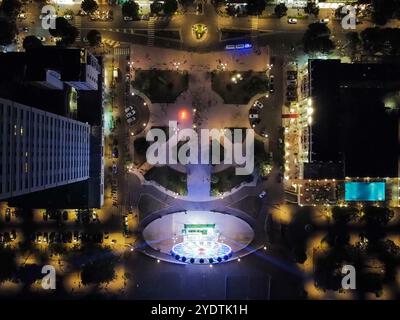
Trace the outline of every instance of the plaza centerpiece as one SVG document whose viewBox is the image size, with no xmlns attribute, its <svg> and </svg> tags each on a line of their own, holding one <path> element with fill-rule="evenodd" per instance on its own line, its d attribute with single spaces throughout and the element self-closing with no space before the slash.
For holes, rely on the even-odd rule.
<svg viewBox="0 0 400 320">
<path fill-rule="evenodd" d="M 235 254 L 248 246 L 254 238 L 254 232 L 252 227 L 245 221 L 238 217 L 213 211 L 196 211 L 188 210 L 186 211 L 174 212 L 163 216 L 150 222 L 143 230 L 143 238 L 150 247 L 159 253 L 170 256 L 175 260 L 181 263 L 198 264 L 211 264 L 229 261 Z"/>
<path fill-rule="evenodd" d="M 192 26 L 192 32 L 196 40 L 204 40 L 205 37 L 207 33 L 208 29 L 206 25 L 202 24 L 199 23 Z"/>
</svg>

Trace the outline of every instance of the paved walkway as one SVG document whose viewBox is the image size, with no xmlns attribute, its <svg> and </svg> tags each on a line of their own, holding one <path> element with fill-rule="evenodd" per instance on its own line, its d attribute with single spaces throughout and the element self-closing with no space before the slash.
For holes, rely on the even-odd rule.
<svg viewBox="0 0 400 320">
<path fill-rule="evenodd" d="M 193 201 L 202 201 L 210 199 L 210 191 L 211 169 L 211 165 L 204 165 L 198 164 L 200 165 L 187 165 L 187 181 L 188 197 Z"/>
</svg>

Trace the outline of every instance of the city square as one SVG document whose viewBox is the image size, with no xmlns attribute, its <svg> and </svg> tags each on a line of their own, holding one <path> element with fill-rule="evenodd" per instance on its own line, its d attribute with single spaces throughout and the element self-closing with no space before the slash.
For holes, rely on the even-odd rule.
<svg viewBox="0 0 400 320">
<path fill-rule="evenodd" d="M 0 68 L 5 75 L 0 82 L 1 153 L 0 210 L 0 262 L 8 261 L 0 268 L 0 297 L 6 299 L 209 300 L 398 300 L 400 275 L 398 123 L 400 77 L 397 11 L 379 12 L 383 8 L 355 1 L 157 1 L 55 0 L 39 2 L 0 0 Z M 346 4 L 357 6 L 354 29 L 343 28 L 341 9 Z M 345 289 L 342 280 L 349 265 L 357 271 L 357 289 Z M 55 271 L 56 290 L 44 290 L 42 266 Z M 57 28 L 48 30 L 41 22 L 54 19 Z M 54 14 L 41 11 L 49 5 Z"/>
</svg>

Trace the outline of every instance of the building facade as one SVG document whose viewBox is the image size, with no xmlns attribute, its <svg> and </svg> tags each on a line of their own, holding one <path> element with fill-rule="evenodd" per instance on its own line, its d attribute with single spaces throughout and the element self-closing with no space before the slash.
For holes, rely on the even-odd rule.
<svg viewBox="0 0 400 320">
<path fill-rule="evenodd" d="M 0 98 L 0 200 L 12 198 L 34 192 L 85 180 L 89 178 L 90 142 L 90 125 L 71 119 L 50 113 L 28 106 L 17 103 L 13 101 Z"/>
</svg>

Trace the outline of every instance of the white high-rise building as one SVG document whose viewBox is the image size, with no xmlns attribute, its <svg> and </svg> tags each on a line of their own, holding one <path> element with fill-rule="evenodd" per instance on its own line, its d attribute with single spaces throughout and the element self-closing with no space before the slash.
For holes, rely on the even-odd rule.
<svg viewBox="0 0 400 320">
<path fill-rule="evenodd" d="M 90 125 L 8 100 L 0 98 L 0 200 L 23 195 L 33 192 L 81 181 L 89 178 L 90 140 Z"/>
</svg>

